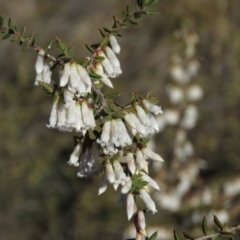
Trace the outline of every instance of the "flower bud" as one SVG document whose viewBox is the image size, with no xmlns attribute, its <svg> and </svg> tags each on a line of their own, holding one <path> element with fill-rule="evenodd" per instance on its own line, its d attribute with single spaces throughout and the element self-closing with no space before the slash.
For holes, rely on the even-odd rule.
<svg viewBox="0 0 240 240">
<path fill-rule="evenodd" d="M 121 49 L 119 44 L 118 43 L 118 42 L 115 36 L 114 35 L 110 35 L 109 40 L 112 48 L 115 53 L 119 54 Z"/>
<path fill-rule="evenodd" d="M 128 192 L 126 204 L 126 208 L 128 220 L 130 220 L 132 217 L 134 213 L 135 209 L 135 202 L 133 194 L 130 192 L 129 194 Z"/>
<path fill-rule="evenodd" d="M 71 153 L 70 160 L 68 162 L 69 165 L 72 165 L 77 167 L 78 166 L 79 166 L 78 160 L 79 160 L 80 155 L 82 151 L 82 144 L 80 143 L 78 143 L 75 147 L 72 154 Z"/>
<path fill-rule="evenodd" d="M 144 231 L 146 227 L 146 224 L 144 212 L 142 210 L 138 210 L 137 215 L 137 230 L 145 236 L 146 232 Z"/>
<path fill-rule="evenodd" d="M 103 51 L 99 51 L 98 54 L 98 56 L 105 58 L 104 59 L 101 63 L 106 72 L 109 77 L 114 77 L 112 78 L 116 77 L 115 74 L 113 67 L 106 55 L 105 55 Z"/>
<path fill-rule="evenodd" d="M 69 78 L 71 70 L 71 66 L 70 63 L 66 63 L 64 66 L 63 70 L 60 77 L 60 87 L 63 87 L 67 85 Z"/>
</svg>

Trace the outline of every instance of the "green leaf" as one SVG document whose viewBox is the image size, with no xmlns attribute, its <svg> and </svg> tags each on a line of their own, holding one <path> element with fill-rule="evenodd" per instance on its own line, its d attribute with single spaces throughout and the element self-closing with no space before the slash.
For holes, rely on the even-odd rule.
<svg viewBox="0 0 240 240">
<path fill-rule="evenodd" d="M 9 38 L 11 35 L 12 34 L 9 33 L 5 34 L 2 38 L 3 40 L 4 38 L 4 40 Z"/>
<path fill-rule="evenodd" d="M 194 240 L 194 236 L 193 238 L 190 234 L 183 232 L 184 237 L 187 239 Z"/>
<path fill-rule="evenodd" d="M 214 215 L 214 222 L 220 230 L 222 230 L 224 226 L 223 225 L 217 217 L 218 216 Z"/>
<path fill-rule="evenodd" d="M 54 40 L 52 40 L 44 47 L 45 51 L 50 50 L 52 46 L 52 44 Z"/>
<path fill-rule="evenodd" d="M 66 46 L 65 45 L 60 38 L 56 37 L 56 43 L 58 48 L 61 52 L 65 54 L 66 52 Z"/>
<path fill-rule="evenodd" d="M 142 141 L 143 144 L 147 144 L 150 140 L 150 138 L 143 138 Z"/>
<path fill-rule="evenodd" d="M 135 21 L 131 19 L 128 19 L 129 22 L 134 25 L 138 25 L 139 24 Z"/>
<path fill-rule="evenodd" d="M 205 217 L 204 217 L 202 221 L 202 230 L 205 235 L 207 235 L 208 228 L 207 225 L 207 221 Z"/>
<path fill-rule="evenodd" d="M 9 41 L 14 42 L 17 40 L 19 39 L 17 38 L 19 37 L 15 36 Z"/>
<path fill-rule="evenodd" d="M 21 35 L 24 35 L 26 30 L 25 26 L 21 31 Z"/>
<path fill-rule="evenodd" d="M 145 0 L 144 3 L 145 1 L 144 6 L 152 6 L 159 2 L 159 0 Z"/>
<path fill-rule="evenodd" d="M 111 33 L 113 31 L 105 27 L 103 27 L 104 31 L 108 33 Z"/>
<path fill-rule="evenodd" d="M 31 46 L 34 46 L 37 41 L 37 37 L 35 37 L 32 39 L 32 43 Z"/>
<path fill-rule="evenodd" d="M 52 94 L 54 91 L 54 87 L 53 86 L 42 81 L 38 81 L 39 85 L 44 88 L 47 92 Z"/>
<path fill-rule="evenodd" d="M 178 236 L 176 231 L 175 230 L 173 231 L 174 235 L 174 240 L 180 240 Z"/>
<path fill-rule="evenodd" d="M 147 11 L 146 14 L 149 15 L 153 15 L 160 14 L 160 12 Z"/>
<path fill-rule="evenodd" d="M 74 47 L 70 46 L 69 45 L 68 52 L 68 57 L 73 58 L 74 54 Z"/>
<path fill-rule="evenodd" d="M 117 28 L 117 22 L 118 22 L 115 15 L 114 17 L 113 15 L 113 20 L 114 20 L 112 28 Z"/>
<path fill-rule="evenodd" d="M 25 43 L 26 38 L 22 36 L 21 38 L 20 36 L 20 44 L 21 46 L 24 41 Z"/>
<path fill-rule="evenodd" d="M 100 44 L 101 48 L 105 48 L 107 45 L 109 41 L 109 37 L 107 35 L 101 42 Z"/>
<path fill-rule="evenodd" d="M 1 27 L 4 23 L 4 16 L 2 15 L 0 15 L 0 25 Z"/>
<path fill-rule="evenodd" d="M 85 43 L 85 47 L 88 48 L 86 49 L 92 53 L 96 52 L 95 51 L 94 49 L 86 44 Z"/>
<path fill-rule="evenodd" d="M 25 45 L 22 49 L 22 52 L 29 49 L 31 47 L 29 45 Z"/>
<path fill-rule="evenodd" d="M 106 35 L 102 29 L 99 29 L 99 31 L 102 37 L 104 38 Z"/>
<path fill-rule="evenodd" d="M 129 27 L 129 25 L 125 23 L 121 23 L 120 25 L 122 29 L 128 29 Z"/>
<path fill-rule="evenodd" d="M 147 239 L 152 240 L 156 240 L 158 233 L 157 231 L 155 232 Z"/>
<path fill-rule="evenodd" d="M 102 78 L 103 77 L 95 73 L 91 72 L 89 72 L 89 74 L 90 78 L 94 79 L 98 79 L 97 80 Z"/>
<path fill-rule="evenodd" d="M 94 58 L 96 62 L 102 62 L 105 58 L 101 56 L 95 56 Z"/>
<path fill-rule="evenodd" d="M 10 17 L 8 21 L 8 26 L 10 30 L 14 32 L 16 28 L 13 23 L 12 19 Z"/>
<path fill-rule="evenodd" d="M 30 41 L 32 42 L 34 38 L 34 34 L 32 33 L 29 38 Z M 32 44 L 31 43 L 31 45 L 32 45 Z"/>
<path fill-rule="evenodd" d="M 121 96 L 121 93 L 111 93 L 113 94 L 108 94 L 104 96 L 107 98 L 113 98 Z"/>
</svg>

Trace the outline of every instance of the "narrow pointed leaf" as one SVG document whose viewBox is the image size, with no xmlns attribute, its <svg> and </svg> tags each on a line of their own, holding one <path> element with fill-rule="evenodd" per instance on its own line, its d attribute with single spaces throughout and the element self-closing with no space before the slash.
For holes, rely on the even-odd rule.
<svg viewBox="0 0 240 240">
<path fill-rule="evenodd" d="M 174 240 L 180 240 L 176 231 L 175 230 L 173 231 L 174 235 Z"/>
<path fill-rule="evenodd" d="M 101 48 L 102 48 L 106 47 L 109 41 L 109 37 L 107 35 L 101 42 L 100 44 Z"/>
<path fill-rule="evenodd" d="M 26 28 L 24 27 L 21 31 L 21 35 L 23 36 L 25 34 Z"/>
<path fill-rule="evenodd" d="M 48 93 L 53 93 L 54 91 L 54 90 L 53 86 L 44 82 L 40 81 L 38 81 L 39 85 L 45 89 Z"/>
<path fill-rule="evenodd" d="M 158 233 L 157 231 L 155 232 L 147 239 L 152 240 L 156 240 Z"/>
<path fill-rule="evenodd" d="M 0 15 L 0 25 L 1 27 L 4 23 L 4 16 L 2 15 Z"/>
<path fill-rule="evenodd" d="M 8 33 L 6 34 L 1 38 L 5 40 L 6 39 L 7 39 L 12 35 Z"/>
<path fill-rule="evenodd" d="M 223 225 L 217 217 L 218 216 L 214 215 L 214 222 L 221 231 L 223 229 Z"/>
<path fill-rule="evenodd" d="M 205 217 L 204 217 L 202 221 L 202 230 L 205 235 L 207 235 L 208 228 L 207 225 L 207 221 Z"/>
<path fill-rule="evenodd" d="M 135 21 L 131 19 L 128 19 L 129 22 L 134 25 L 138 25 L 139 24 Z"/>
<path fill-rule="evenodd" d="M 8 26 L 10 30 L 15 31 L 15 27 L 11 18 L 9 18 L 8 22 Z"/>
<path fill-rule="evenodd" d="M 88 48 L 86 49 L 92 53 L 96 52 L 94 50 L 94 49 L 86 44 L 85 43 L 85 47 Z"/>
</svg>

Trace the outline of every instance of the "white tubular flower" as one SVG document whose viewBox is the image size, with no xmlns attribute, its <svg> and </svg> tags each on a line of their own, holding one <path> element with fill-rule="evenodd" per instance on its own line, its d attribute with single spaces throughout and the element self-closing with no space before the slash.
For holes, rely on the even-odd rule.
<svg viewBox="0 0 240 240">
<path fill-rule="evenodd" d="M 76 64 L 77 71 L 80 77 L 85 84 L 86 85 L 90 87 L 92 86 L 92 83 L 88 73 L 86 69 L 80 65 L 78 64 Z"/>
<path fill-rule="evenodd" d="M 155 117 L 152 113 L 148 113 L 149 124 L 148 128 L 149 126 L 149 133 L 152 134 L 159 132 L 159 126 L 158 122 Z"/>
<path fill-rule="evenodd" d="M 115 184 L 124 183 L 126 179 L 126 174 L 125 174 L 121 165 L 118 160 L 115 160 L 113 163 L 113 165 L 115 173 L 116 179 Z"/>
<path fill-rule="evenodd" d="M 153 152 L 150 148 L 146 147 L 144 148 L 142 148 L 142 152 L 146 158 L 152 159 L 153 160 L 162 162 L 164 161 L 158 154 Z"/>
<path fill-rule="evenodd" d="M 98 195 L 100 195 L 106 191 L 107 187 L 107 180 L 106 173 L 104 173 L 101 180 L 98 191 Z"/>
<path fill-rule="evenodd" d="M 98 143 L 103 147 L 103 146 L 107 146 L 110 138 L 111 122 L 112 121 L 106 121 L 103 126 L 101 137 L 102 138 L 98 139 Z"/>
<path fill-rule="evenodd" d="M 145 216 L 142 210 L 138 210 L 137 215 L 137 228 L 140 233 L 145 236 L 146 236 L 146 230 L 145 232 L 146 225 Z"/>
<path fill-rule="evenodd" d="M 113 51 L 118 54 L 119 54 L 121 49 L 119 44 L 118 43 L 118 42 L 115 36 L 114 35 L 110 35 L 109 38 L 110 43 Z"/>
<path fill-rule="evenodd" d="M 122 71 L 120 65 L 120 63 L 118 59 L 115 54 L 110 47 L 107 46 L 105 49 L 105 52 L 108 58 L 114 69 L 114 71 L 117 77 L 118 76 L 122 73 Z"/>
<path fill-rule="evenodd" d="M 76 113 L 75 109 L 76 105 L 75 106 L 75 101 L 71 103 L 68 108 L 65 109 L 67 109 L 66 112 L 66 126 L 70 128 L 74 127 L 76 122 L 76 116 L 75 112 Z"/>
<path fill-rule="evenodd" d="M 147 208 L 153 212 L 151 213 L 155 213 L 157 212 L 155 203 L 154 202 L 148 193 L 145 189 L 142 189 L 139 191 L 140 195 L 140 196 L 146 205 Z"/>
<path fill-rule="evenodd" d="M 130 220 L 132 217 L 135 211 L 135 202 L 134 197 L 132 193 L 128 193 L 127 198 L 126 204 L 126 208 L 128 220 Z"/>
<path fill-rule="evenodd" d="M 141 150 L 138 148 L 137 147 L 136 154 L 136 161 L 138 165 L 138 170 L 144 169 L 145 165 L 145 161 L 146 161 Z"/>
<path fill-rule="evenodd" d="M 147 125 L 148 123 L 148 121 L 146 113 L 144 109 L 139 105 L 135 105 L 135 110 L 136 108 L 138 118 L 139 118 L 143 125 Z"/>
<path fill-rule="evenodd" d="M 113 144 L 115 144 L 116 147 L 119 147 L 120 145 L 120 141 L 119 137 L 120 133 L 118 127 L 117 121 L 114 118 L 111 122 L 111 140 Z"/>
<path fill-rule="evenodd" d="M 178 124 L 180 117 L 180 112 L 176 110 L 169 109 L 164 111 L 164 116 L 163 114 L 164 119 L 168 125 L 173 126 Z"/>
<path fill-rule="evenodd" d="M 53 103 L 52 107 L 49 120 L 49 125 L 47 124 L 46 126 L 49 128 L 54 128 L 56 126 L 58 118 L 58 102 L 59 100 L 58 99 Z"/>
<path fill-rule="evenodd" d="M 130 178 L 129 181 L 126 182 L 126 184 L 124 184 L 121 190 L 122 195 L 123 194 L 127 194 L 130 190 L 132 186 L 132 181 Z"/>
<path fill-rule="evenodd" d="M 124 117 L 125 120 L 129 126 L 131 130 L 131 133 L 135 136 L 137 132 L 138 134 L 139 132 L 140 136 L 146 136 L 146 131 L 145 127 L 141 124 L 140 120 L 136 117 L 136 115 L 130 112 L 131 113 L 126 114 Z"/>
<path fill-rule="evenodd" d="M 68 89 L 64 89 L 64 95 L 63 93 L 64 97 L 64 102 L 67 108 L 74 100 L 72 99 L 74 98 L 74 94 L 70 91 Z"/>
<path fill-rule="evenodd" d="M 108 58 L 106 56 L 103 51 L 99 51 L 98 54 L 98 56 L 105 58 L 104 59 L 101 63 L 106 72 L 108 76 L 114 78 L 116 77 L 114 69 Z"/>
<path fill-rule="evenodd" d="M 149 102 L 149 101 L 145 99 L 144 98 L 143 103 L 146 109 L 150 112 L 155 113 L 153 114 L 158 115 L 160 113 L 162 114 L 163 112 L 160 106 L 158 106 Z"/>
<path fill-rule="evenodd" d="M 191 128 L 195 127 L 198 117 L 198 111 L 196 107 L 197 106 L 191 105 L 190 105 L 185 109 L 183 118 L 181 122 L 181 126 L 186 129 L 193 129 Z"/>
<path fill-rule="evenodd" d="M 94 111 L 90 108 L 88 106 L 86 101 L 83 101 L 81 105 L 82 114 L 84 126 L 87 131 L 90 128 L 94 128 L 96 126 L 94 117 L 93 112 Z"/>
<path fill-rule="evenodd" d="M 80 143 L 78 143 L 75 147 L 72 154 L 70 156 L 70 160 L 68 162 L 69 165 L 74 165 L 72 166 L 78 167 L 79 165 L 78 161 L 81 153 L 82 151 L 82 144 Z"/>
<path fill-rule="evenodd" d="M 67 85 L 70 75 L 71 70 L 71 66 L 70 63 L 66 63 L 64 66 L 63 70 L 60 75 L 60 87 L 63 87 Z"/>
<path fill-rule="evenodd" d="M 184 93 L 182 89 L 179 87 L 169 86 L 167 87 L 167 91 L 169 98 L 170 102 L 174 104 L 177 104 L 182 102 L 184 98 Z"/>
<path fill-rule="evenodd" d="M 190 86 L 187 90 L 187 96 L 188 100 L 192 101 L 196 101 L 201 99 L 203 96 L 203 91 L 201 87 L 195 84 L 195 85 Z"/>
<path fill-rule="evenodd" d="M 115 181 L 115 175 L 112 164 L 110 163 L 112 162 L 108 162 L 106 165 L 106 175 L 109 182 L 110 183 L 114 183 Z"/>
<path fill-rule="evenodd" d="M 118 129 L 120 136 L 119 135 L 120 145 L 123 147 L 129 145 L 133 144 L 132 143 L 132 140 L 129 135 L 125 126 L 125 125 L 121 119 L 117 119 L 116 121 L 118 126 Z"/>
<path fill-rule="evenodd" d="M 73 63 L 71 64 L 70 73 L 70 78 L 69 85 L 72 89 L 76 90 L 80 81 L 82 81 L 82 79 L 81 79 L 77 70 L 77 64 Z"/>
<path fill-rule="evenodd" d="M 35 69 L 37 74 L 39 74 L 43 71 L 44 65 L 44 58 L 45 52 L 42 48 L 38 53 L 37 59 L 35 65 Z"/>
<path fill-rule="evenodd" d="M 94 72 L 99 75 L 103 77 L 100 79 L 101 82 L 111 88 L 113 88 L 112 82 L 110 80 L 106 75 L 103 70 L 102 64 L 98 63 L 97 63 L 93 69 Z"/>
<path fill-rule="evenodd" d="M 75 126 L 75 130 L 78 132 L 80 132 L 83 125 L 82 116 L 81 110 L 81 106 L 80 106 L 79 102 L 77 102 L 74 110 L 75 112 L 75 119 L 76 121 Z"/>
<path fill-rule="evenodd" d="M 67 113 L 65 106 L 61 101 L 59 104 L 58 112 L 57 113 L 58 118 L 57 127 L 60 128 L 58 129 L 62 131 L 66 130 L 66 111 Z"/>
<path fill-rule="evenodd" d="M 128 168 L 132 175 L 134 175 L 136 171 L 136 167 L 133 154 L 132 153 L 128 153 L 127 156 L 129 159 L 132 159 L 128 162 L 127 163 Z"/>
<path fill-rule="evenodd" d="M 142 171 L 140 171 L 140 173 L 142 176 L 142 180 L 148 182 L 149 185 L 154 188 L 158 190 L 160 190 L 160 189 L 156 181 L 154 180 L 148 175 Z"/>
<path fill-rule="evenodd" d="M 42 74 L 42 78 L 43 82 L 50 84 L 51 82 L 51 76 L 52 72 L 51 72 L 49 64 L 47 61 L 44 61 L 43 69 Z"/>
</svg>

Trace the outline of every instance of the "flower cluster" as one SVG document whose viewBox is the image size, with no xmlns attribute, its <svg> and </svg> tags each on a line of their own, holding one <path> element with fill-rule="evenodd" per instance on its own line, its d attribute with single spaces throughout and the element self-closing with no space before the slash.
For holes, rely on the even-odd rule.
<svg viewBox="0 0 240 240">
<path fill-rule="evenodd" d="M 39 50 L 35 67 L 37 74 L 35 84 L 43 86 L 53 97 L 53 103 L 49 121 L 48 128 L 56 128 L 61 131 L 73 131 L 77 132 L 81 135 L 75 142 L 75 146 L 68 162 L 70 166 L 78 167 L 78 171 L 77 176 L 81 178 L 88 177 L 104 172 L 101 180 L 98 193 L 101 194 L 106 191 L 108 184 L 112 184 L 115 190 L 121 185 L 121 198 L 120 202 L 126 206 L 128 219 L 134 218 L 136 221 L 136 227 L 141 234 L 145 234 L 145 218 L 142 210 L 137 209 L 136 204 L 136 197 L 140 196 L 148 209 L 154 213 L 157 212 L 155 204 L 149 194 L 149 187 L 160 190 L 159 186 L 148 174 L 148 160 L 163 161 L 161 157 L 147 146 L 148 137 L 159 131 L 159 127 L 156 118 L 158 114 L 162 113 L 161 107 L 156 105 L 151 97 L 144 98 L 140 97 L 134 93 L 134 97 L 130 105 L 124 106 L 117 105 L 106 98 L 97 91 L 97 84 L 101 83 L 113 88 L 110 78 L 114 78 L 118 76 L 122 73 L 120 63 L 116 55 L 120 53 L 120 47 L 114 35 L 109 33 L 107 36 L 108 41 L 106 45 L 95 46 L 92 57 L 88 57 L 86 63 L 82 65 L 70 59 L 63 58 L 59 76 L 59 83 L 51 81 L 51 72 L 49 64 L 46 57 L 48 54 L 44 49 Z M 103 106 L 99 98 L 104 98 L 105 105 Z"/>
<path fill-rule="evenodd" d="M 93 110 L 86 100 L 81 101 L 76 101 L 74 100 L 67 103 L 66 105 L 59 95 L 55 101 L 54 101 L 51 112 L 50 116 L 49 123 L 46 127 L 52 128 L 56 128 L 60 130 L 61 131 L 70 131 L 82 132 L 84 135 L 88 129 L 93 129 L 96 125 L 94 117 Z"/>
<path fill-rule="evenodd" d="M 35 69 L 37 74 L 35 80 L 34 85 L 38 86 L 39 85 L 38 81 L 41 81 L 46 83 L 49 84 L 51 83 L 51 75 L 52 73 L 50 69 L 50 66 L 47 60 L 44 55 L 45 55 L 45 51 L 42 49 L 41 49 L 38 54 L 38 56 L 35 65 Z"/>
</svg>

